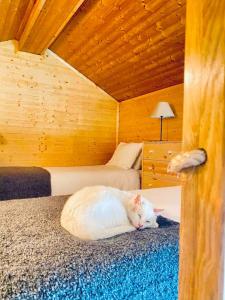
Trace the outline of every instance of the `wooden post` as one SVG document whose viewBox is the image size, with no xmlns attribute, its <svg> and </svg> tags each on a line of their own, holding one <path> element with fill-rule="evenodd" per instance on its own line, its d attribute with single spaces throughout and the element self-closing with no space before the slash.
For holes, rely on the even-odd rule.
<svg viewBox="0 0 225 300">
<path fill-rule="evenodd" d="M 185 65 L 184 105 L 183 150 L 189 150 L 203 147 L 207 152 L 208 158 L 207 164 L 194 171 L 186 171 L 186 183 L 183 190 L 182 201 L 182 212 L 180 242 L 180 267 L 179 300 L 223 300 L 223 272 L 224 258 L 223 254 L 224 246 L 223 240 L 224 226 L 224 211 L 225 195 L 224 191 L 225 179 L 225 63 L 225 0 L 187 0 L 186 39 Z"/>
</svg>

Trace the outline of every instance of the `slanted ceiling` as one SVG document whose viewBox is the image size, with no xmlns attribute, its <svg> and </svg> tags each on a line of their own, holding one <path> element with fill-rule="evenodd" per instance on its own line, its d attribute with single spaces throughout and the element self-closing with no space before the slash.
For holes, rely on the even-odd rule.
<svg viewBox="0 0 225 300">
<path fill-rule="evenodd" d="M 19 40 L 19 50 L 40 54 L 49 48 L 78 70 L 113 97 L 120 101 L 146 94 L 150 92 L 181 83 L 183 83 L 184 58 L 185 14 L 185 0 L 47 0 L 0 0 L 0 41 L 15 39 Z"/>
</svg>

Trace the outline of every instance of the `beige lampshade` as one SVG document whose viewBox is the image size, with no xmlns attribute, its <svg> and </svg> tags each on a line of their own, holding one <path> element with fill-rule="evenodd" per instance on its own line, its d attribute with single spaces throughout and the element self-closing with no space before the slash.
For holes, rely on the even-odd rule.
<svg viewBox="0 0 225 300">
<path fill-rule="evenodd" d="M 169 103 L 167 102 L 159 102 L 152 113 L 150 117 L 153 118 L 162 118 L 160 117 L 167 118 L 174 118 L 175 116 L 171 108 Z"/>
</svg>

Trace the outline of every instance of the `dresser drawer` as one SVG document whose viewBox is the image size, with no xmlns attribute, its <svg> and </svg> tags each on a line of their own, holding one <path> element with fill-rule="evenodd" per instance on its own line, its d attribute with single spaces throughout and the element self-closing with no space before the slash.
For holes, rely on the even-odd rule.
<svg viewBox="0 0 225 300">
<path fill-rule="evenodd" d="M 163 187 L 179 186 L 181 184 L 178 182 L 168 181 L 164 181 L 160 179 L 161 180 L 157 180 L 149 182 L 143 182 L 142 185 L 142 189 L 158 188 Z"/>
<path fill-rule="evenodd" d="M 142 167 L 143 172 L 151 173 L 152 174 L 157 174 L 155 173 L 167 175 L 167 170 L 168 162 L 166 161 L 147 160 L 146 160 L 144 160 L 143 163 L 143 169 Z"/>
<path fill-rule="evenodd" d="M 143 159 L 159 160 L 170 161 L 172 157 L 178 154 L 181 150 L 181 143 L 151 143 L 147 144 L 144 144 L 143 155 Z"/>
<path fill-rule="evenodd" d="M 172 175 L 153 174 L 152 174 L 148 172 L 144 172 L 143 174 L 142 181 L 142 189 L 153 188 L 157 187 L 172 186 L 176 186 L 181 185 L 181 183 L 179 179 L 176 176 Z"/>
</svg>

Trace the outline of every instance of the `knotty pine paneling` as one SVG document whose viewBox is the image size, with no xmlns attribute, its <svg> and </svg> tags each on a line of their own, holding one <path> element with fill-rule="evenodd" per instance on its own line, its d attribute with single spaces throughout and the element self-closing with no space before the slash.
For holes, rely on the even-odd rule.
<svg viewBox="0 0 225 300">
<path fill-rule="evenodd" d="M 106 162 L 110 157 L 115 147 L 116 135 L 117 102 L 78 72 L 72 70 L 53 55 L 49 50 L 45 56 L 40 56 L 22 52 L 16 52 L 12 42 L 5 42 L 0 44 L 0 118 L 0 166 L 11 165 L 64 166 L 101 164 Z"/>
<path fill-rule="evenodd" d="M 169 102 L 176 116 L 175 118 L 171 119 L 163 119 L 163 140 L 178 141 L 182 139 L 182 126 L 183 104 L 183 84 L 174 86 L 164 89 L 138 97 L 120 103 L 119 126 L 119 141 L 124 141 L 128 142 L 137 141 L 142 141 L 159 140 L 160 134 L 160 123 L 159 119 L 154 119 L 150 118 L 150 116 L 157 103 L 161 101 L 165 101 Z"/>
<path fill-rule="evenodd" d="M 89 78 L 113 97 L 120 101 L 129 99 L 171 86 L 183 83 L 184 57 L 185 23 L 186 1 L 184 0 L 108 0 L 87 0 L 74 15 L 50 48 L 61 57 L 63 58 L 83 74 Z"/>
<path fill-rule="evenodd" d="M 42 1 L 32 0 L 0 0 L 0 41 L 15 39 L 19 41 L 19 49 L 31 53 L 42 54 L 46 48 L 49 48 L 105 91 L 117 100 L 121 101 L 129 99 L 171 86 L 182 83 L 184 70 L 184 48 L 186 0 L 103 0 L 46 0 Z"/>
</svg>

